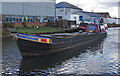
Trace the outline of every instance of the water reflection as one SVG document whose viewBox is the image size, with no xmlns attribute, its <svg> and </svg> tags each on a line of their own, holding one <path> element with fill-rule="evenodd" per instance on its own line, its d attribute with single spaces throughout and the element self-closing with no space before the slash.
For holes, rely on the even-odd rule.
<svg viewBox="0 0 120 76">
<path fill-rule="evenodd" d="M 119 73 L 120 75 L 120 72 L 118 72 L 120 64 L 119 66 L 118 63 L 118 52 L 119 48 L 118 43 L 118 31 L 120 28 L 110 28 L 109 30 L 108 28 L 108 33 L 107 37 L 103 40 L 100 41 L 93 45 L 87 45 L 82 48 L 78 47 L 75 51 L 75 49 L 71 49 L 71 50 L 55 54 L 43 56 L 33 57 L 28 57 L 22 58 L 20 53 L 18 49 L 15 41 L 11 40 L 11 38 L 3 39 L 3 68 L 2 73 L 5 74 L 9 74 L 13 75 L 19 74 L 24 75 L 24 74 L 28 75 L 32 75 L 49 74 L 117 74 Z"/>
<path fill-rule="evenodd" d="M 82 48 L 79 48 L 75 50 L 74 49 L 67 51 L 63 53 L 63 52 L 58 54 L 54 54 L 45 56 L 33 57 L 26 57 L 22 59 L 21 65 L 20 70 L 21 68 L 21 73 L 25 73 L 24 72 L 36 74 L 36 73 L 40 74 L 44 73 L 48 73 L 52 74 L 51 73 L 55 74 L 55 70 L 52 69 L 60 68 L 56 66 L 58 66 L 62 64 L 64 64 L 62 63 L 68 61 L 72 58 L 82 58 L 79 56 L 87 52 L 92 52 L 93 55 L 95 55 L 98 53 L 94 52 L 99 49 L 102 49 L 103 48 L 102 44 L 103 46 L 103 40 L 100 41 L 93 45 L 87 45 L 83 47 L 85 48 L 80 49 Z M 98 52 L 102 54 L 103 52 L 103 50 L 101 50 Z M 73 60 L 76 61 L 73 59 L 72 61 L 74 64 Z M 69 63 L 68 65 L 70 65 Z"/>
<path fill-rule="evenodd" d="M 2 70 L 3 68 L 2 73 L 5 74 L 18 74 L 19 73 L 19 69 L 20 63 L 22 58 L 18 49 L 15 41 L 14 41 L 10 38 L 6 38 L 1 41 L 3 41 L 2 44 L 3 42 L 2 47 L 2 54 L 3 52 L 2 61 L 3 59 L 2 66 Z"/>
</svg>

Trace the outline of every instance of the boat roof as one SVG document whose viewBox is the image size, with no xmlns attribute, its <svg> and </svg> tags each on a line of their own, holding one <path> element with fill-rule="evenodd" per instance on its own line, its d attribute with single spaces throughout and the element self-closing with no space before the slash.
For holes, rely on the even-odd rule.
<svg viewBox="0 0 120 76">
<path fill-rule="evenodd" d="M 64 36 L 65 37 L 66 35 L 66 37 L 78 35 L 79 34 L 80 36 L 80 33 L 78 32 L 74 33 L 64 33 L 52 34 L 47 34 L 41 35 L 47 37 L 51 37 Z M 82 34 L 81 33 L 81 35 L 82 35 Z"/>
<path fill-rule="evenodd" d="M 76 32 L 74 33 L 64 33 L 52 34 L 46 34 L 45 36 L 45 34 L 41 36 L 47 37 L 51 37 L 60 38 L 66 38 L 70 37 L 68 38 L 80 35 L 90 34 L 94 34 L 94 33 L 82 32 L 84 33 Z"/>
</svg>

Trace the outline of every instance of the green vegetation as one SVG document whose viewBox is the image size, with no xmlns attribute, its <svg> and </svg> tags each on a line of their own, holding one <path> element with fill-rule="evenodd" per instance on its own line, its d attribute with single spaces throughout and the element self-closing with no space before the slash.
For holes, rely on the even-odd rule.
<svg viewBox="0 0 120 76">
<path fill-rule="evenodd" d="M 8 22 L 4 23 L 4 27 L 2 28 L 13 28 L 14 26 L 10 23 L 6 23 Z"/>
<path fill-rule="evenodd" d="M 28 34 L 35 33 L 45 33 L 54 32 L 58 32 L 63 31 L 61 29 L 53 27 L 41 27 L 39 28 L 18 28 L 17 31 L 19 33 L 30 33 Z"/>
<path fill-rule="evenodd" d="M 1 35 L 5 36 L 9 34 L 9 31 L 6 29 L 2 29 L 2 32 L 0 34 L 3 34 Z"/>
<path fill-rule="evenodd" d="M 26 17 L 24 17 L 23 26 L 26 27 L 27 27 Z"/>
</svg>

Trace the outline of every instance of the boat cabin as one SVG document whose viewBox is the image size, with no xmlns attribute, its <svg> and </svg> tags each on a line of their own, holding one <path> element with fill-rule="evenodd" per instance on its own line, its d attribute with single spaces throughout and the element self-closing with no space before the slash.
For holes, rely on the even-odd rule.
<svg viewBox="0 0 120 76">
<path fill-rule="evenodd" d="M 105 27 L 101 25 L 92 23 L 82 23 L 78 26 L 78 30 L 81 32 L 85 32 L 98 33 L 106 32 Z"/>
</svg>

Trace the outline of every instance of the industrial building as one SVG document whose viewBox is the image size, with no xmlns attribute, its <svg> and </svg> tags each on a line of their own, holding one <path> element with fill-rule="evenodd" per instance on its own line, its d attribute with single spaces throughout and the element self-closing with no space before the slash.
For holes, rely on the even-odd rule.
<svg viewBox="0 0 120 76">
<path fill-rule="evenodd" d="M 56 5 L 56 11 L 57 19 L 58 21 L 62 20 L 65 21 L 69 21 L 64 25 L 71 25 L 69 26 L 79 24 L 83 21 L 87 21 L 97 23 L 99 23 L 101 18 L 103 18 L 103 16 L 99 14 L 93 12 L 89 12 L 83 11 L 84 10 L 76 6 L 66 2 L 61 2 L 57 4 Z"/>
<path fill-rule="evenodd" d="M 109 13 L 98 13 L 90 12 L 82 11 L 84 10 L 76 6 L 66 2 L 61 2 L 57 4 L 56 4 L 55 0 L 39 0 L 39 2 L 23 2 L 21 1 L 23 0 L 19 0 L 22 2 L 4 2 L 0 2 L 0 6 L 2 7 L 2 12 L 0 13 L 2 18 L 2 24 L 7 23 L 5 22 L 10 23 L 13 25 L 23 25 L 23 21 L 25 17 L 26 19 L 28 27 L 29 26 L 37 25 L 41 26 L 46 24 L 47 23 L 52 21 L 56 21 L 57 18 L 57 21 L 61 21 L 62 19 L 64 21 L 63 24 L 65 23 L 65 26 L 76 24 L 80 24 L 83 21 L 87 21 L 92 22 L 99 23 L 101 18 L 104 18 L 105 23 L 109 23 L 113 21 L 115 19 L 111 19 L 109 15 Z"/>
<path fill-rule="evenodd" d="M 73 5 L 66 2 L 61 2 L 57 4 L 56 5 L 56 14 L 59 20 L 60 18 L 61 20 L 61 16 L 63 20 L 67 20 L 70 19 L 70 14 L 71 14 L 77 11 L 81 11 L 84 10 L 78 7 Z"/>
<path fill-rule="evenodd" d="M 55 19 L 56 14 L 55 11 L 56 11 L 55 8 L 55 0 L 48 0 L 42 1 L 44 0 L 39 0 L 39 2 L 21 2 L 23 1 L 19 2 L 2 2 L 2 23 L 4 24 L 6 22 L 10 23 L 14 25 L 22 25 L 24 19 L 26 16 L 27 25 L 31 26 L 34 25 L 43 25 L 48 22 L 56 20 Z"/>
<path fill-rule="evenodd" d="M 117 24 L 118 24 L 117 21 L 119 19 L 114 18 L 110 16 L 109 12 L 95 12 L 98 14 L 102 15 L 104 20 L 104 23 L 107 24 L 114 24 L 112 23 Z"/>
<path fill-rule="evenodd" d="M 79 15 L 79 22 L 76 22 L 80 24 L 80 22 L 89 21 L 87 22 L 92 22 L 97 24 L 100 23 L 101 18 L 103 18 L 103 16 L 99 14 L 97 14 L 93 12 L 80 11 L 78 11 L 72 14 Z"/>
</svg>

